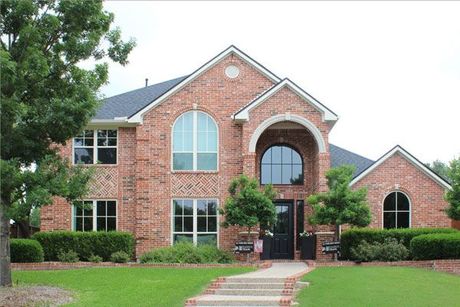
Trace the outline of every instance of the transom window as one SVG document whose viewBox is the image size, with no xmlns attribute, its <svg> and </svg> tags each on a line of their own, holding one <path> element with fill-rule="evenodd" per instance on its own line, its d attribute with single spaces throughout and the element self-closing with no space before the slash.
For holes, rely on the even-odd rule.
<svg viewBox="0 0 460 307">
<path fill-rule="evenodd" d="M 410 228 L 410 203 L 408 197 L 404 193 L 400 192 L 392 192 L 386 196 L 383 206 L 383 227 L 387 229 L 394 228 Z"/>
<path fill-rule="evenodd" d="M 181 115 L 176 121 L 173 128 L 173 170 L 217 170 L 217 145 L 218 141 L 217 132 L 217 126 L 213 119 L 206 113 L 199 111 L 191 111 Z"/>
<path fill-rule="evenodd" d="M 73 205 L 73 229 L 76 231 L 112 231 L 116 230 L 116 220 L 117 218 L 116 201 L 112 200 L 86 200 L 84 201 L 76 201 Z"/>
<path fill-rule="evenodd" d="M 261 184 L 274 184 L 297 185 L 303 184 L 303 164 L 302 159 L 299 153 L 290 147 L 285 145 L 276 145 L 267 149 L 264 153 L 261 160 Z"/>
<path fill-rule="evenodd" d="M 93 164 L 97 163 L 102 164 L 117 164 L 117 130 L 84 130 L 82 133 L 73 139 L 73 154 L 74 164 Z"/>
<path fill-rule="evenodd" d="M 217 244 L 217 224 L 218 220 L 217 207 L 217 201 L 210 199 L 175 199 L 173 202 L 173 243 L 182 241 L 191 242 L 196 245 L 199 244 Z"/>
</svg>

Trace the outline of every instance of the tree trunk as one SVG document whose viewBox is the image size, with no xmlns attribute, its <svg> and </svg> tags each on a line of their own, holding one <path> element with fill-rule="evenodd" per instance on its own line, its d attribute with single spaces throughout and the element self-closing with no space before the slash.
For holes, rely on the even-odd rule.
<svg viewBox="0 0 460 307">
<path fill-rule="evenodd" d="M 1 204 L 0 202 L 0 287 L 10 287 L 12 284 L 11 274 L 10 257 L 10 240 L 9 235 L 10 221 L 6 214 L 6 208 L 3 199 Z"/>
<path fill-rule="evenodd" d="M 18 232 L 18 238 L 30 238 L 30 230 L 29 221 L 28 219 L 26 220 L 16 221 L 16 223 L 20 232 L 20 235 Z"/>
</svg>

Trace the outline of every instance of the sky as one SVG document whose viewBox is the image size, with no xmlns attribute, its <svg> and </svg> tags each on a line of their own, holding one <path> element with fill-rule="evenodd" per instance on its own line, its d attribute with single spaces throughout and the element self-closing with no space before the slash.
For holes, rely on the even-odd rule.
<svg viewBox="0 0 460 307">
<path fill-rule="evenodd" d="M 460 2 L 344 2 L 261 2 L 158 2 L 108 1 L 104 3 L 106 10 L 115 13 L 114 26 L 120 26 L 125 39 L 136 38 L 137 46 L 129 56 L 130 63 L 124 67 L 117 64 L 110 64 L 109 84 L 103 87 L 102 93 L 108 97 L 144 86 L 146 77 L 151 84 L 190 74 L 232 43 L 281 78 L 287 77 L 340 116 L 330 134 L 329 142 L 372 159 L 378 158 L 398 143 L 423 162 L 430 162 L 438 159 L 446 162 L 460 156 Z"/>
</svg>

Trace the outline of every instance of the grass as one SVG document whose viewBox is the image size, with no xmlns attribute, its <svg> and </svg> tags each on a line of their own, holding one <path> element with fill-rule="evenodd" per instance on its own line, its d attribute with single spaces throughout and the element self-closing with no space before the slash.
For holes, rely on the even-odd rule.
<svg viewBox="0 0 460 307">
<path fill-rule="evenodd" d="M 215 277 L 237 274 L 252 271 L 252 268 L 92 268 L 88 269 L 49 271 L 13 271 L 13 281 L 19 285 L 30 284 L 50 285 L 72 290 L 75 294 L 75 299 L 69 306 L 183 306 L 186 299 L 198 295 Z"/>
<path fill-rule="evenodd" d="M 310 282 L 310 286 L 299 293 L 297 299 L 301 306 L 406 306 L 460 306 L 460 277 L 453 275 L 420 269 L 399 267 L 321 267 L 304 276 L 302 280 Z"/>
</svg>

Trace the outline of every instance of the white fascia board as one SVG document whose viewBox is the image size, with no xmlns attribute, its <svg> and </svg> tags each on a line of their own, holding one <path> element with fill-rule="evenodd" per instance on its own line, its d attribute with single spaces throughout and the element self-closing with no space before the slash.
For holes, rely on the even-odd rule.
<svg viewBox="0 0 460 307">
<path fill-rule="evenodd" d="M 87 127 L 92 128 L 97 127 L 101 128 L 106 127 L 134 127 L 138 125 L 140 123 L 133 122 L 129 122 L 127 117 L 116 117 L 112 119 L 92 119 L 87 125 Z"/>
<path fill-rule="evenodd" d="M 404 158 L 436 182 L 441 186 L 446 189 L 452 189 L 451 185 L 450 185 L 427 167 L 404 149 L 401 146 L 397 145 L 373 164 L 356 177 L 350 182 L 350 186 L 352 186 L 358 182 L 370 173 L 389 158 L 397 153 L 401 154 Z"/>
<path fill-rule="evenodd" d="M 242 110 L 237 113 L 232 117 L 237 121 L 247 121 L 249 118 L 249 111 L 256 107 L 262 103 L 280 90 L 285 86 L 287 86 L 297 94 L 318 110 L 322 115 L 322 121 L 338 121 L 338 116 L 328 109 L 307 93 L 300 88 L 298 86 L 288 79 L 284 79 L 271 89 L 256 99 Z"/>
<path fill-rule="evenodd" d="M 129 118 L 127 122 L 134 123 L 142 123 L 142 119 L 143 115 L 151 109 L 158 105 L 175 93 L 187 84 L 193 80 L 226 57 L 227 56 L 232 53 L 239 57 L 243 60 L 247 62 L 257 69 L 273 82 L 276 83 L 280 81 L 280 78 L 279 78 L 264 67 L 252 59 L 234 46 L 231 46 L 225 50 L 208 62 L 202 66 L 193 73 L 188 77 L 158 98 Z"/>
</svg>

